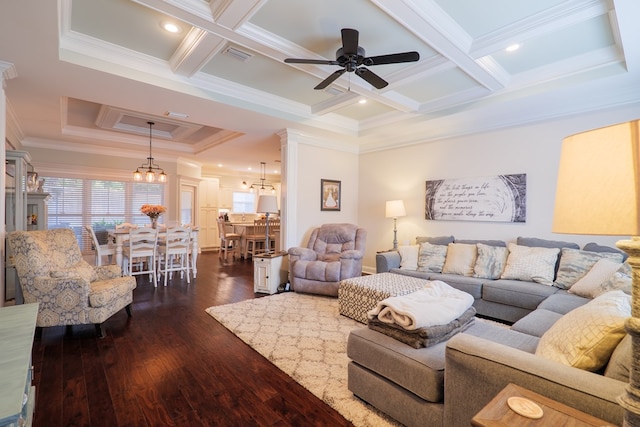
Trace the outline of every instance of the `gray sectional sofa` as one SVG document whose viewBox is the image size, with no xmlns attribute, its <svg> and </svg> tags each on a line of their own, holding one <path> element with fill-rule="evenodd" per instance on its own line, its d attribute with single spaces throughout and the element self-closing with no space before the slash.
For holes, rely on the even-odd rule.
<svg viewBox="0 0 640 427">
<path fill-rule="evenodd" d="M 355 395 L 407 426 L 440 426 L 455 427 L 469 425 L 472 417 L 509 383 L 514 383 L 616 425 L 622 425 L 623 411 L 615 399 L 624 392 L 628 382 L 631 359 L 631 341 L 628 335 L 618 344 L 605 367 L 594 373 L 550 360 L 535 354 L 542 335 L 564 315 L 592 301 L 553 286 L 510 280 L 477 280 L 473 277 L 428 273 L 425 278 L 442 280 L 454 287 L 473 294 L 478 314 L 514 323 L 509 327 L 477 319 L 471 326 L 448 341 L 426 348 L 415 349 L 388 336 L 365 327 L 352 332 L 349 337 L 347 351 L 350 361 L 348 368 L 348 387 Z M 377 270 L 420 276 L 418 271 L 401 271 L 397 252 L 378 253 Z M 578 247 L 572 243 L 519 238 L 518 244 L 535 244 L 547 247 Z M 613 252 L 617 249 L 590 245 L 593 250 Z"/>
</svg>

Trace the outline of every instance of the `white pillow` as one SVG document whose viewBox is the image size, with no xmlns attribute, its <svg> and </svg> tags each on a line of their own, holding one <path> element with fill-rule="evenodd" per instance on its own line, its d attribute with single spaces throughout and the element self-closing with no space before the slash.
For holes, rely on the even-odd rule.
<svg viewBox="0 0 640 427">
<path fill-rule="evenodd" d="M 418 263 L 418 271 L 425 272 L 432 272 L 441 273 L 443 268 L 448 247 L 443 245 L 436 245 L 425 242 L 420 244 Z"/>
<path fill-rule="evenodd" d="M 626 334 L 624 326 L 626 320 L 631 314 L 631 297 L 620 290 L 604 293 L 586 304 L 571 311 L 560 318 L 543 335 L 540 339 L 535 354 L 539 356 L 581 369 L 592 371 L 596 371 L 606 365 L 613 351 Z"/>
<path fill-rule="evenodd" d="M 502 279 L 509 279 L 535 282 L 551 286 L 552 285 L 555 272 L 555 266 L 560 249 L 554 248 L 530 247 L 509 243 L 508 247 L 509 251 L 509 255 L 507 259 L 507 264 L 504 271 L 501 276 Z"/>
<path fill-rule="evenodd" d="M 400 264 L 400 268 L 403 269 L 415 271 L 418 267 L 418 263 L 419 245 L 405 245 L 403 246 L 398 246 L 398 251 L 401 257 Z"/>
<path fill-rule="evenodd" d="M 604 258 L 596 262 L 586 275 L 585 275 L 569 288 L 569 292 L 587 298 L 594 298 L 602 293 L 601 285 L 620 268 L 623 264 Z"/>
<path fill-rule="evenodd" d="M 442 273 L 447 274 L 456 274 L 466 276 L 472 276 L 477 254 L 477 248 L 475 244 L 449 243 L 448 246 L 447 253 L 444 265 L 442 269 Z"/>
</svg>

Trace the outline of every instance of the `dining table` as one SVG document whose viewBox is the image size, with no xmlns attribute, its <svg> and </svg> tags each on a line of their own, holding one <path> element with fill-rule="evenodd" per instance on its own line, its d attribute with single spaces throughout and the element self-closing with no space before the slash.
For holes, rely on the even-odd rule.
<svg viewBox="0 0 640 427">
<path fill-rule="evenodd" d="M 129 237 L 129 228 L 121 228 L 119 229 L 109 229 L 108 231 L 109 239 L 115 242 L 115 247 L 116 263 L 123 269 L 123 247 Z M 194 279 L 197 274 L 197 262 L 196 264 L 199 249 L 198 242 L 198 236 L 199 228 L 194 226 L 191 230 L 191 267 Z M 161 241 L 166 235 L 166 227 L 159 227 L 158 234 L 158 240 Z"/>
</svg>

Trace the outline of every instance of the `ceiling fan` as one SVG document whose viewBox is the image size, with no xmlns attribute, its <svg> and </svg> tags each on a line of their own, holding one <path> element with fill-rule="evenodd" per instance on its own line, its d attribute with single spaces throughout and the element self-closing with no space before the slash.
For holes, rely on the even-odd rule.
<svg viewBox="0 0 640 427">
<path fill-rule="evenodd" d="M 346 72 L 354 72 L 377 89 L 381 89 L 389 85 L 386 81 L 364 66 L 369 66 L 418 61 L 420 57 L 418 52 L 412 51 L 378 56 L 366 57 L 365 49 L 358 46 L 359 32 L 354 29 L 345 28 L 341 30 L 342 40 L 342 47 L 336 51 L 336 60 L 322 60 L 308 59 L 288 58 L 283 61 L 287 63 L 317 64 L 324 65 L 338 65 L 343 68 L 336 71 L 320 83 L 313 89 L 320 90 L 325 88 L 339 77 Z"/>
</svg>

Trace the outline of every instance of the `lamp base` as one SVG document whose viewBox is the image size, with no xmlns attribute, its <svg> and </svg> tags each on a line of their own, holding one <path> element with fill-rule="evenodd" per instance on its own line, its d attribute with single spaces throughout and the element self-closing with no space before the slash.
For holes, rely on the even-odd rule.
<svg viewBox="0 0 640 427">
<path fill-rule="evenodd" d="M 625 413 L 623 426 L 627 426 L 640 427 L 640 352 L 634 350 L 640 348 L 640 237 L 635 236 L 630 240 L 620 240 L 615 245 L 629 255 L 628 262 L 632 270 L 632 316 L 628 318 L 625 324 L 627 332 L 631 335 L 632 343 L 632 359 L 630 373 L 630 381 L 625 393 L 617 398 L 618 402 L 625 410 Z"/>
</svg>

